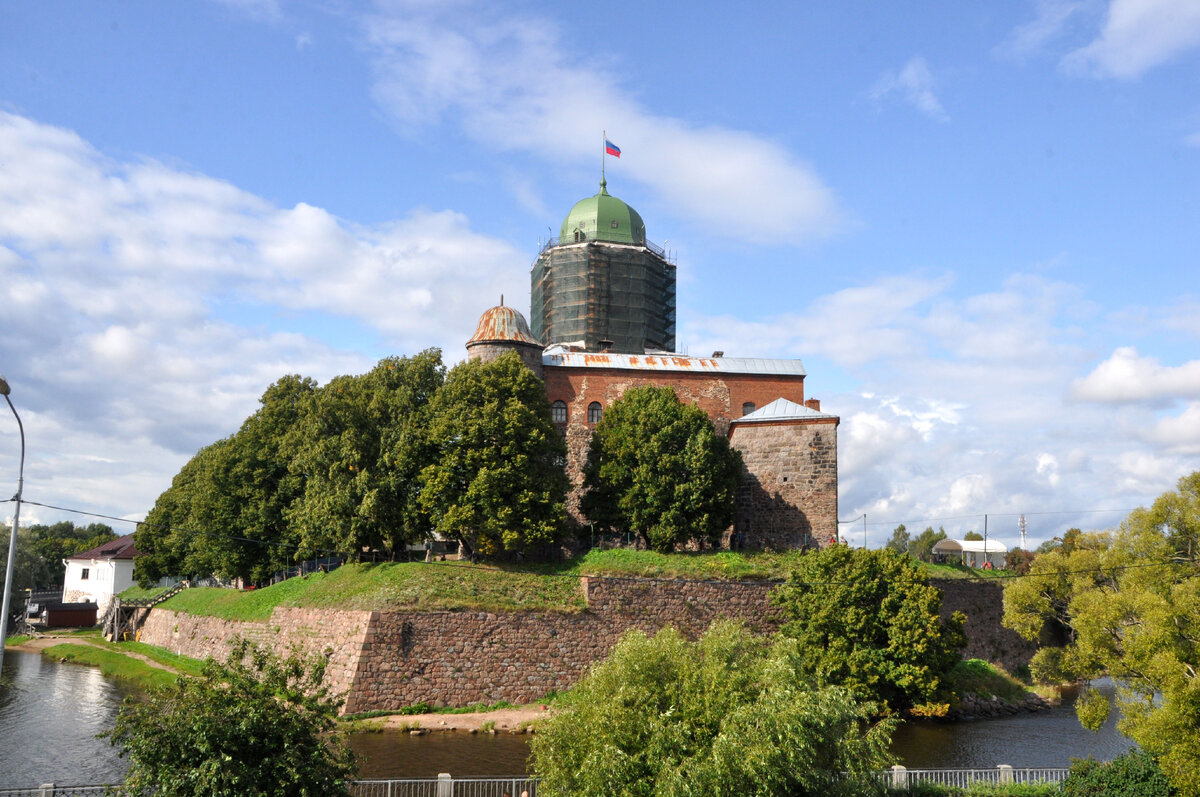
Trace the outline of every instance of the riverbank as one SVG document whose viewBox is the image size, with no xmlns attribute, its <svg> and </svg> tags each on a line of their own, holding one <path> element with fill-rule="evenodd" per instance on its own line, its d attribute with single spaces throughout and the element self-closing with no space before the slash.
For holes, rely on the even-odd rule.
<svg viewBox="0 0 1200 797">
<path fill-rule="evenodd" d="M 367 730 L 394 731 L 406 731 L 417 734 L 434 732 L 497 733 L 534 733 L 538 723 L 552 715 L 555 709 L 547 704 L 532 704 L 526 706 L 462 713 L 429 713 L 409 715 L 389 715 L 357 720 L 358 727 Z"/>
</svg>

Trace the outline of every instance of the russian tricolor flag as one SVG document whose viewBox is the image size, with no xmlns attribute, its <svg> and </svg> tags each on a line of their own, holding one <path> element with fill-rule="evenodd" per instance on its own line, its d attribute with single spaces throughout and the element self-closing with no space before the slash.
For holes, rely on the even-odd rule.
<svg viewBox="0 0 1200 797">
<path fill-rule="evenodd" d="M 620 148 L 605 138 L 605 151 L 607 155 L 615 156 L 619 158 L 621 153 Z"/>
</svg>

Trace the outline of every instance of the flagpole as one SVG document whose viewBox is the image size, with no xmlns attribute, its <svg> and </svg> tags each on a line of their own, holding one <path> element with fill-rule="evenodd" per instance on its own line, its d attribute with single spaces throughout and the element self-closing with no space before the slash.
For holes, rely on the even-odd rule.
<svg viewBox="0 0 1200 797">
<path fill-rule="evenodd" d="M 606 182 L 605 170 L 607 150 L 607 139 L 606 130 L 602 130 L 602 182 Z"/>
</svg>

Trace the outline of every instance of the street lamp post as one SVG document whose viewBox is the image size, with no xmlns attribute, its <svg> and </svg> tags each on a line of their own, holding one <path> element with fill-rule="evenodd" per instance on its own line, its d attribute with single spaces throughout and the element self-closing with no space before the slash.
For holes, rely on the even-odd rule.
<svg viewBox="0 0 1200 797">
<path fill-rule="evenodd" d="M 10 387 L 6 380 L 0 375 L 0 395 L 4 396 L 18 424 L 21 443 L 18 486 L 14 499 L 15 507 L 13 523 L 10 538 L 2 603 L 0 603 L 0 671 L 2 671 L 3 664 L 4 642 L 7 638 L 11 588 L 13 582 L 16 553 L 16 544 L 19 527 L 19 518 L 23 486 L 23 468 L 25 452 L 25 441 L 22 422 L 9 397 Z"/>
</svg>

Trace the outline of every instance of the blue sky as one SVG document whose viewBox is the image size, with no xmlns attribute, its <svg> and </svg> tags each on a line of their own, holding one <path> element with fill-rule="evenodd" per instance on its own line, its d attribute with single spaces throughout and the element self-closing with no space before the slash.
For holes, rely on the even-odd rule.
<svg viewBox="0 0 1200 797">
<path fill-rule="evenodd" d="M 500 298 L 528 310 L 528 269 L 539 243 L 598 182 L 602 129 L 623 151 L 608 167 L 609 190 L 642 212 L 650 238 L 674 251 L 679 265 L 679 348 L 693 354 L 801 357 L 810 394 L 841 417 L 841 518 L 868 517 L 868 543 L 879 544 L 897 523 L 980 529 L 1015 544 L 1017 514 L 1026 512 L 1031 540 L 1118 523 L 1123 511 L 1149 501 L 1200 465 L 1200 92 L 1200 6 L 1192 0 L 1033 0 L 1029 2 L 670 4 L 607 3 L 592 10 L 542 3 L 197 0 L 193 2 L 0 2 L 0 364 L 28 430 L 27 499 L 132 518 L 141 517 L 195 449 L 235 430 L 270 381 L 296 371 L 320 379 L 364 370 L 380 357 L 439 345 L 453 364 L 481 312 Z M 15 476 L 15 424 L 0 422 L 0 474 Z M 69 515 L 29 506 L 22 519 L 52 521 Z"/>
</svg>

